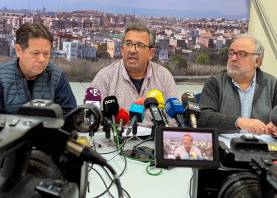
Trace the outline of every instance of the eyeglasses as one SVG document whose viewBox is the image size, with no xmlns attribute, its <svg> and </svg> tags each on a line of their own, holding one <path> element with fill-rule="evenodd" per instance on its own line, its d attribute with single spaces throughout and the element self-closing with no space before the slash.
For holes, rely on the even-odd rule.
<svg viewBox="0 0 277 198">
<path fill-rule="evenodd" d="M 51 54 L 51 52 L 40 52 L 37 51 L 33 52 L 29 52 L 29 54 L 30 54 L 32 58 L 37 58 L 41 55 L 39 54 L 42 54 L 44 58 L 49 58 Z"/>
<path fill-rule="evenodd" d="M 143 50 L 146 48 L 152 48 L 148 45 L 144 45 L 146 44 L 140 42 L 134 43 L 133 43 L 130 41 L 125 41 L 124 43 L 123 41 L 123 46 L 127 49 L 129 50 L 130 49 L 134 46 L 136 47 L 134 48 L 138 51 Z"/>
<path fill-rule="evenodd" d="M 251 53 L 244 51 L 240 51 L 240 50 L 236 52 L 233 50 L 229 50 L 228 55 L 228 57 L 234 57 L 232 56 L 236 55 L 238 59 L 242 59 L 245 58 L 250 55 L 260 55 L 257 53 Z"/>
</svg>

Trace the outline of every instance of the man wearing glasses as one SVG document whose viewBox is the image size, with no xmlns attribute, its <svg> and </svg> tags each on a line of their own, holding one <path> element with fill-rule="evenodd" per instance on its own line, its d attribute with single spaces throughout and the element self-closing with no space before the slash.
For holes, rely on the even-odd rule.
<svg viewBox="0 0 277 198">
<path fill-rule="evenodd" d="M 264 52 L 264 48 L 258 40 L 249 35 L 241 35 L 234 39 L 229 49 L 227 67 L 227 71 L 213 76 L 208 79 L 205 84 L 202 93 L 200 103 L 201 114 L 199 124 L 201 126 L 217 128 L 220 131 L 225 131 L 239 129 L 243 129 L 256 134 L 272 134 L 277 135 L 277 127 L 272 124 L 269 119 L 270 112 L 277 103 L 277 82 L 275 77 L 265 72 L 261 71 L 260 67 L 262 63 Z"/>
<path fill-rule="evenodd" d="M 44 99 L 51 100 L 61 106 L 64 112 L 64 115 L 73 109 L 77 106 L 76 101 L 67 79 L 62 71 L 49 61 L 51 53 L 53 38 L 51 34 L 46 27 L 41 24 L 24 23 L 16 32 L 16 41 L 15 50 L 17 57 L 17 59 L 11 62 L 0 65 L 0 112 L 2 113 L 15 114 L 20 106 L 28 102 L 33 99 Z"/>
<path fill-rule="evenodd" d="M 117 97 L 120 107 L 127 109 L 129 109 L 130 105 L 135 102 L 139 98 L 145 98 L 148 92 L 153 89 L 159 89 L 163 94 L 165 100 L 170 97 L 176 97 L 176 86 L 172 75 L 166 68 L 151 61 L 155 53 L 154 43 L 155 41 L 155 37 L 154 33 L 141 23 L 132 23 L 126 28 L 124 37 L 122 42 L 121 51 L 122 59 L 106 67 L 99 71 L 93 80 L 91 86 L 92 87 L 99 89 L 102 99 L 108 96 L 113 95 Z M 151 126 L 151 116 L 149 112 L 145 114 L 144 126 Z"/>
</svg>

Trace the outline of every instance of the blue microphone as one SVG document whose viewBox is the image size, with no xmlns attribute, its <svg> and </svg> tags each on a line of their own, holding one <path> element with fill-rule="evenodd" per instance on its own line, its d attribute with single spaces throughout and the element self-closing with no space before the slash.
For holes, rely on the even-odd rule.
<svg viewBox="0 0 277 198">
<path fill-rule="evenodd" d="M 127 129 L 126 136 L 128 136 L 130 134 L 137 122 L 142 122 L 144 118 L 144 106 L 142 105 L 136 104 L 132 103 L 134 104 L 131 104 L 129 111 L 129 116 L 130 114 L 131 121 Z"/>
<path fill-rule="evenodd" d="M 177 122 L 179 127 L 187 127 L 185 123 L 183 115 L 185 111 L 184 112 L 184 108 L 181 102 L 176 98 L 170 98 L 168 99 L 167 99 L 165 107 L 166 111 L 169 116 L 169 117 L 174 118 Z"/>
</svg>

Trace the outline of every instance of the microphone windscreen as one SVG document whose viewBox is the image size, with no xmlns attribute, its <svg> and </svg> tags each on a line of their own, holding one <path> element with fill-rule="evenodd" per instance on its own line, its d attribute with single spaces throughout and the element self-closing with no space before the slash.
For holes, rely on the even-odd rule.
<svg viewBox="0 0 277 198">
<path fill-rule="evenodd" d="M 270 115 L 270 120 L 276 127 L 277 125 L 277 106 L 276 106 L 271 110 Z"/>
<path fill-rule="evenodd" d="M 176 118 L 174 117 L 178 114 L 183 114 L 184 112 L 184 108 L 181 102 L 176 98 L 170 98 L 168 99 L 167 99 L 165 107 L 167 114 L 172 118 Z"/>
<path fill-rule="evenodd" d="M 103 114 L 104 116 L 109 118 L 114 115 L 115 116 L 116 116 L 119 110 L 119 105 L 116 97 L 114 96 L 106 96 L 108 97 L 104 98 L 103 103 Z"/>
<path fill-rule="evenodd" d="M 142 122 L 142 121 L 144 118 L 144 106 L 142 105 L 132 103 L 129 110 L 130 117 L 133 117 L 135 114 L 138 118 L 138 122 Z"/>
<path fill-rule="evenodd" d="M 161 91 L 154 89 L 150 91 L 149 91 L 146 96 L 147 97 L 152 97 L 156 99 L 158 101 L 159 105 L 158 107 L 164 109 L 165 105 L 165 103 L 163 95 L 161 92 Z"/>
<path fill-rule="evenodd" d="M 186 92 L 182 95 L 181 100 L 183 105 L 186 106 L 187 106 L 188 102 L 192 102 L 197 103 L 196 99 L 193 93 L 189 92 Z"/>
<path fill-rule="evenodd" d="M 90 87 L 86 89 L 86 91 L 84 99 L 84 103 L 89 104 L 91 103 L 96 105 L 98 108 L 102 108 L 100 107 L 101 105 L 101 94 L 99 90 L 96 88 Z"/>
<path fill-rule="evenodd" d="M 116 114 L 115 121 L 117 123 L 119 123 L 121 119 L 124 121 L 124 124 L 128 122 L 130 119 L 128 112 L 123 108 L 120 108 L 117 115 Z"/>
<path fill-rule="evenodd" d="M 144 98 L 138 98 L 134 103 L 134 104 L 143 105 L 144 103 Z"/>
<path fill-rule="evenodd" d="M 86 89 L 85 98 L 84 100 L 87 101 L 99 101 L 100 103 L 101 99 L 101 96 L 100 91 L 96 88 L 90 87 Z"/>
<path fill-rule="evenodd" d="M 151 106 L 149 105 L 154 105 L 158 107 L 159 103 L 158 102 L 155 98 L 151 97 L 149 97 L 144 100 L 144 104 L 145 108 L 149 108 Z"/>
</svg>

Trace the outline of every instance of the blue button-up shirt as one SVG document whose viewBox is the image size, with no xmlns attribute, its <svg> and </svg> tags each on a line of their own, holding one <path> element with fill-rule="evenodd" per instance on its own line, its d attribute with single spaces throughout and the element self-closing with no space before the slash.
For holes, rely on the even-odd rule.
<svg viewBox="0 0 277 198">
<path fill-rule="evenodd" d="M 233 84 L 238 88 L 239 96 L 240 96 L 241 110 L 241 117 L 248 118 L 250 118 L 252 111 L 253 99 L 255 91 L 256 83 L 256 72 L 249 86 L 246 90 L 242 90 L 239 85 L 239 84 L 232 80 Z"/>
</svg>

